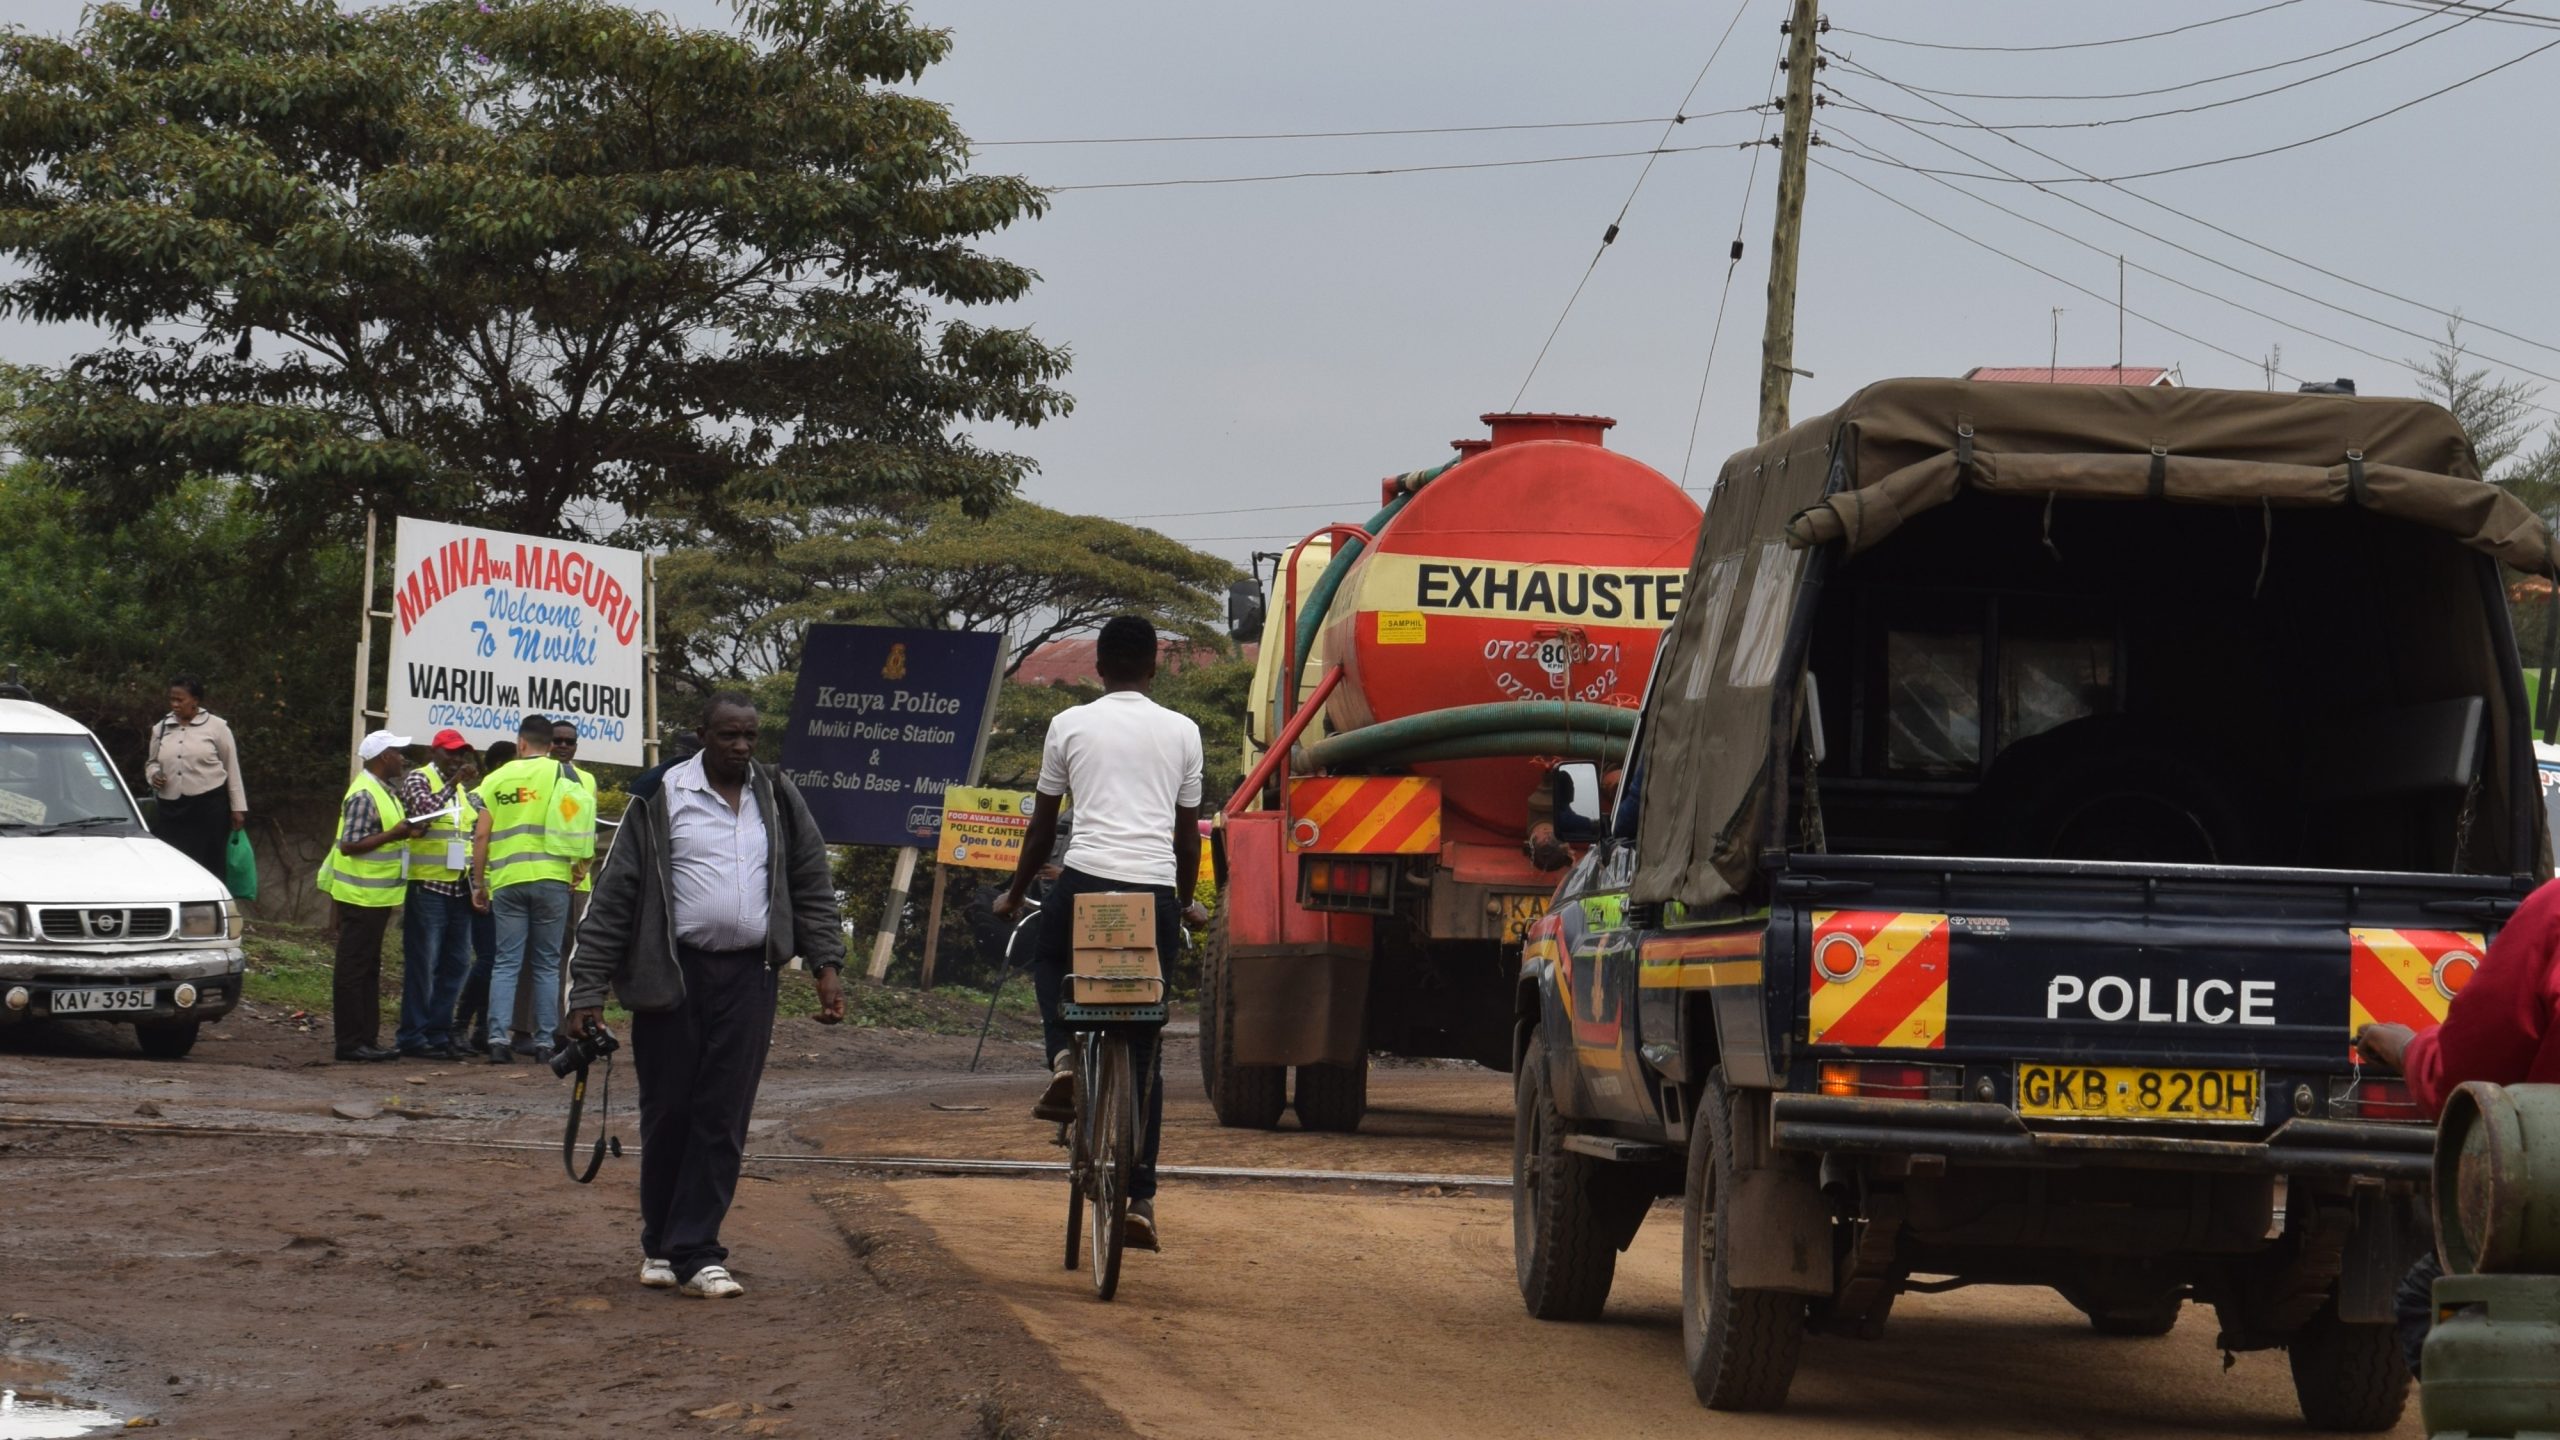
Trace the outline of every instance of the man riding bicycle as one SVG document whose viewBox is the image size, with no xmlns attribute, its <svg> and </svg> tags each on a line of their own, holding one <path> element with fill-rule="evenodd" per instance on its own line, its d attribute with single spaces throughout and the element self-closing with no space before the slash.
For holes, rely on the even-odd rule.
<svg viewBox="0 0 2560 1440">
<path fill-rule="evenodd" d="M 1179 946 L 1178 924 L 1206 925 L 1206 909 L 1191 901 L 1199 864 L 1198 814 L 1202 798 L 1202 747 L 1197 724 L 1148 698 L 1158 664 L 1157 631 L 1144 617 L 1123 615 L 1106 623 L 1097 640 L 1096 661 L 1105 694 L 1053 718 L 1047 732 L 1034 812 L 1012 883 L 994 907 L 1000 917 L 1015 914 L 1054 848 L 1062 798 L 1073 793 L 1076 819 L 1059 876 L 1047 895 L 1032 967 L 1053 1076 L 1033 1115 L 1052 1122 L 1073 1119 L 1073 1055 L 1059 1006 L 1071 962 L 1074 897 L 1081 893 L 1150 891 L 1155 897 L 1158 959 L 1169 962 Z M 1152 1034 L 1136 1044 L 1135 1065 L 1145 1087 L 1146 1125 L 1131 1178 L 1126 1243 L 1135 1249 L 1158 1249 L 1152 1204 L 1162 1112 L 1161 1037 Z"/>
</svg>

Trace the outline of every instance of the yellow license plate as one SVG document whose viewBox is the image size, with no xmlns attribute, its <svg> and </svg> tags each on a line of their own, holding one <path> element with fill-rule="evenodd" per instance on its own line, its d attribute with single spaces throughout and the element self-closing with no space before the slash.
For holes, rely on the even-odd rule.
<svg viewBox="0 0 2560 1440">
<path fill-rule="evenodd" d="M 2253 1124 L 2261 1114 L 2262 1078 L 2258 1071 L 2244 1070 L 2074 1066 L 2021 1063 L 2017 1068 L 2016 1109 L 2027 1118 L 2138 1120 Z"/>
<path fill-rule="evenodd" d="M 1505 894 L 1497 896 L 1501 929 L 1502 943 L 1516 943 L 1524 940 L 1529 930 L 1549 910 L 1550 896 L 1542 893 L 1527 894 Z"/>
</svg>

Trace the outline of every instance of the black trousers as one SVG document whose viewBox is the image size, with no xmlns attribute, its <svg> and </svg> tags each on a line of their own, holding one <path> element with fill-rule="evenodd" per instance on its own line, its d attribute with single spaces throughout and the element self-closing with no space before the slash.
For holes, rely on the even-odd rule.
<svg viewBox="0 0 2560 1440">
<path fill-rule="evenodd" d="M 382 944 L 391 919 L 400 913 L 397 906 L 358 906 L 335 900 L 339 928 L 333 956 L 332 997 L 333 1041 L 336 1053 L 342 1057 L 361 1046 L 379 1044 Z"/>
<path fill-rule="evenodd" d="M 640 1090 L 642 1242 L 645 1255 L 670 1260 L 680 1279 L 728 1258 L 718 1233 L 735 1194 L 751 1112 L 769 1050 L 779 983 L 761 948 L 733 952 L 709 952 L 678 944 L 678 960 L 687 993 L 675 1009 L 633 1014 L 631 1047 Z"/>
<path fill-rule="evenodd" d="M 200 865 L 227 887 L 227 854 L 231 825 L 227 788 L 217 788 L 199 795 L 157 800 L 152 833 Z"/>
<path fill-rule="evenodd" d="M 1085 893 L 1149 892 L 1155 897 L 1157 957 L 1168 971 L 1179 952 L 1181 908 L 1173 886 L 1150 887 L 1105 879 L 1070 868 L 1064 869 L 1043 900 L 1042 927 L 1032 967 L 1036 995 L 1043 1017 L 1044 1051 L 1052 1060 L 1072 1045 L 1072 1033 L 1061 1018 L 1059 1008 L 1072 967 L 1075 896 Z M 1151 1200 L 1157 1192 L 1157 1172 L 1162 1126 L 1161 1030 L 1152 1030 L 1132 1040 L 1132 1060 L 1138 1084 L 1144 1086 L 1146 1131 L 1131 1171 L 1130 1198 Z"/>
</svg>

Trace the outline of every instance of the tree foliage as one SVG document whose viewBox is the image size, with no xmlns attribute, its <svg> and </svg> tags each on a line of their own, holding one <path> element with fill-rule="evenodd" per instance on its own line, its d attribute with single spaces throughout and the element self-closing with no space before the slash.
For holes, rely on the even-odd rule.
<svg viewBox="0 0 2560 1440">
<path fill-rule="evenodd" d="M 106 326 L 115 341 L 33 388 L 18 438 L 103 515 L 132 515 L 178 493 L 193 476 L 223 477 L 292 532 L 342 528 L 367 505 L 538 533 L 598 535 L 631 519 L 671 515 L 718 530 L 738 511 L 951 500 L 981 512 L 1012 493 L 1030 463 L 959 434 L 966 421 L 1033 425 L 1064 412 L 1064 354 L 1023 330 L 970 325 L 950 312 L 1022 297 L 1032 272 L 974 248 L 977 239 L 1043 208 L 1026 180 L 969 174 L 967 141 L 941 106 L 903 91 L 949 50 L 949 39 L 888 0 L 738 0 L 743 34 L 695 30 L 604 0 L 441 0 L 342 10 L 336 0 L 160 0 L 92 6 L 75 38 L 0 33 L 0 249 L 17 264 L 0 306 L 19 318 Z"/>
<path fill-rule="evenodd" d="M 761 518 L 762 544 L 699 544 L 673 550 L 659 565 L 661 643 L 687 677 L 704 686 L 728 677 L 796 671 L 807 627 L 822 623 L 874 623 L 933 629 L 994 630 L 1006 635 L 1009 676 L 1038 645 L 1125 612 L 1145 615 L 1162 630 L 1215 648 L 1222 591 L 1238 572 L 1227 562 L 1140 527 L 1011 499 L 980 516 L 951 502 L 907 512 L 830 512 L 807 518 L 773 512 Z"/>
<path fill-rule="evenodd" d="M 345 780 L 349 671 L 360 561 L 343 548 L 306 549 L 277 543 L 235 482 L 191 480 L 127 521 L 103 528 L 81 522 L 76 497 L 31 461 L 0 469 L 0 667 L 17 665 L 38 698 L 94 726 L 129 774 L 138 774 L 147 730 L 165 711 L 166 680 L 190 672 L 207 683 L 209 706 L 234 725 L 252 805 L 312 789 L 334 792 Z M 348 645 L 315 645 L 313 636 L 344 636 Z"/>
</svg>

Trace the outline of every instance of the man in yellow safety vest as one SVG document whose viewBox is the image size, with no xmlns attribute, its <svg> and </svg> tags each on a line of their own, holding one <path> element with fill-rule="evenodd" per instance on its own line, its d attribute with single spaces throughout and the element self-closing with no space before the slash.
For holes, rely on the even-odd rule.
<svg viewBox="0 0 2560 1440">
<path fill-rule="evenodd" d="M 424 825 L 410 820 L 388 786 L 407 770 L 406 748 L 412 741 L 386 730 L 365 735 L 358 748 L 360 766 L 342 803 L 335 840 L 319 871 L 318 888 L 333 899 L 338 925 L 332 981 L 333 1037 L 336 1059 L 345 1063 L 396 1060 L 399 1051 L 379 1045 L 379 992 L 382 943 L 392 912 L 404 902 L 409 841 L 426 832 Z"/>
<path fill-rule="evenodd" d="M 562 947 L 572 883 L 583 878 L 593 853 L 592 810 L 583 790 L 565 778 L 564 767 L 551 757 L 552 723 L 545 715 L 528 714 L 520 721 L 518 758 L 487 776 L 477 791 L 487 805 L 476 821 L 472 874 L 475 906 L 487 906 L 495 916 L 496 944 L 489 999 L 489 1062 L 511 1064 L 514 1054 L 506 1035 L 520 980 L 533 987 L 533 1052 L 537 1060 L 548 1061 L 559 1016 Z"/>
</svg>

